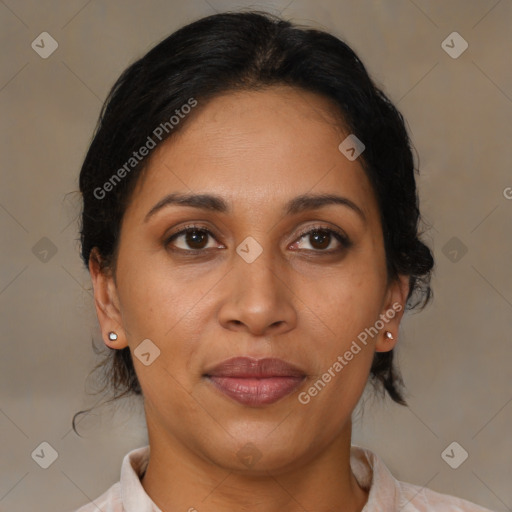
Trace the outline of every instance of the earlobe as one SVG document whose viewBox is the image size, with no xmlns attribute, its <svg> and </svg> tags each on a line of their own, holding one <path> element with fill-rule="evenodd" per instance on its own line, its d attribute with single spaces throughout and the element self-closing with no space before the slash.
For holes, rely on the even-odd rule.
<svg viewBox="0 0 512 512">
<path fill-rule="evenodd" d="M 94 297 L 95 307 L 101 330 L 104 343 L 110 348 L 115 349 L 120 349 L 125 348 L 128 344 L 122 322 L 117 293 L 117 289 L 111 271 L 102 267 L 101 262 L 101 257 L 96 247 L 92 249 L 89 259 L 89 268 L 94 290 Z"/>
<path fill-rule="evenodd" d="M 377 337 L 375 348 L 376 352 L 386 352 L 392 350 L 398 342 L 398 333 L 401 319 L 405 311 L 405 307 L 409 290 L 409 276 L 405 275 L 401 275 L 391 283 L 388 290 L 388 294 L 385 307 L 380 317 L 385 325 Z"/>
</svg>

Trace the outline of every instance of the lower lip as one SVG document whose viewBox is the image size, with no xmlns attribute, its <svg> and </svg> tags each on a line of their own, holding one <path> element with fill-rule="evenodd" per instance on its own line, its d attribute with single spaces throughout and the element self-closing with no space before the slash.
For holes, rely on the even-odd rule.
<svg viewBox="0 0 512 512">
<path fill-rule="evenodd" d="M 305 377 L 285 377 L 251 378 L 221 377 L 219 376 L 208 376 L 208 379 L 214 384 L 216 388 L 229 397 L 244 405 L 255 406 L 271 404 L 292 393 L 303 381 Z"/>
</svg>

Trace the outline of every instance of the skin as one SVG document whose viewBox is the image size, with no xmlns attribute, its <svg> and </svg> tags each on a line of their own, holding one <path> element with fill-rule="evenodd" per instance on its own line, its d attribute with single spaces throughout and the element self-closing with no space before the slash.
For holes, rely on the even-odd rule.
<svg viewBox="0 0 512 512">
<path fill-rule="evenodd" d="M 139 181 L 123 219 L 115 270 L 101 272 L 96 251 L 92 253 L 89 266 L 94 286 L 96 308 L 105 343 L 115 350 L 129 346 L 132 352 L 143 340 L 150 339 L 162 352 L 148 367 L 134 357 L 135 368 L 142 387 L 151 454 L 142 484 L 149 495 L 162 510 L 188 510 L 193 507 L 200 512 L 241 510 L 276 511 L 361 511 L 368 493 L 358 485 L 350 469 L 351 415 L 365 387 L 375 351 L 386 351 L 394 348 L 408 290 L 407 275 L 388 284 L 382 230 L 376 199 L 359 159 L 350 162 L 337 148 L 348 133 L 332 115 L 333 106 L 321 96 L 281 86 L 257 91 L 232 92 L 199 106 L 183 130 L 154 150 L 146 173 Z M 233 356 L 279 357 L 301 368 L 307 376 L 297 391 L 270 405 L 255 407 L 241 405 L 222 394 L 203 377 L 205 370 Z M 357 336 L 397 303 L 403 308 L 307 405 L 298 402 L 298 393 L 306 391 L 350 346 Z M 232 210 L 224 213 L 180 205 L 167 205 L 145 221 L 146 214 L 168 193 L 219 194 Z M 301 194 L 323 194 L 346 196 L 362 210 L 364 219 L 348 206 L 335 204 L 291 215 L 283 214 L 283 204 Z M 202 253 L 193 254 L 184 234 L 165 247 L 169 236 L 190 223 L 212 230 L 214 237 L 204 239 Z M 333 236 L 319 242 L 302 232 L 318 227 L 342 230 L 353 244 L 347 249 Z M 236 253 L 236 247 L 250 235 L 264 251 L 250 264 Z M 240 458 L 240 450 L 248 443 L 256 459 L 250 467 Z M 109 331 L 118 333 L 117 342 L 108 341 Z M 395 341 L 385 339 L 384 328 L 393 334 Z"/>
</svg>

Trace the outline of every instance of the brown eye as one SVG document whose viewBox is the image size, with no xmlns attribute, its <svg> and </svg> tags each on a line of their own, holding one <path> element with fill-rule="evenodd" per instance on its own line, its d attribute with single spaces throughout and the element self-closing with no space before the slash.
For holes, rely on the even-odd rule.
<svg viewBox="0 0 512 512">
<path fill-rule="evenodd" d="M 352 245 L 351 242 L 346 235 L 328 228 L 320 227 L 314 227 L 308 231 L 302 233 L 297 241 L 293 245 L 295 249 L 300 249 L 328 254 L 333 253 L 340 252 L 348 248 Z M 308 243 L 310 247 L 304 246 Z"/>
<path fill-rule="evenodd" d="M 186 231 L 185 237 L 185 241 L 191 248 L 196 249 L 203 249 L 207 244 L 208 239 L 209 235 L 205 231 L 197 230 Z"/>
<path fill-rule="evenodd" d="M 215 240 L 214 236 L 208 229 L 191 226 L 185 228 L 171 236 L 165 243 L 166 246 L 171 245 L 176 249 L 186 252 L 200 251 L 211 247 L 215 247 L 215 245 L 208 247 L 209 240 Z"/>
<path fill-rule="evenodd" d="M 309 235 L 309 239 L 312 246 L 317 249 L 326 249 L 329 245 L 331 241 L 331 234 L 327 231 L 323 230 L 321 231 L 312 231 Z"/>
</svg>

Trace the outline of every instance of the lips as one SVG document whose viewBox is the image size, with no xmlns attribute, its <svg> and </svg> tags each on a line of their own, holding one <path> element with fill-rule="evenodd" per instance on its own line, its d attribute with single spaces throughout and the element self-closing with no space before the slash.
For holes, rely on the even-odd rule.
<svg viewBox="0 0 512 512">
<path fill-rule="evenodd" d="M 271 404 L 290 394 L 302 383 L 306 376 L 304 372 L 295 366 L 283 360 L 272 358 L 256 359 L 248 357 L 236 357 L 227 360 L 216 366 L 206 371 L 204 375 L 207 379 L 219 391 L 230 398 L 244 405 L 253 406 L 259 406 Z"/>
</svg>

